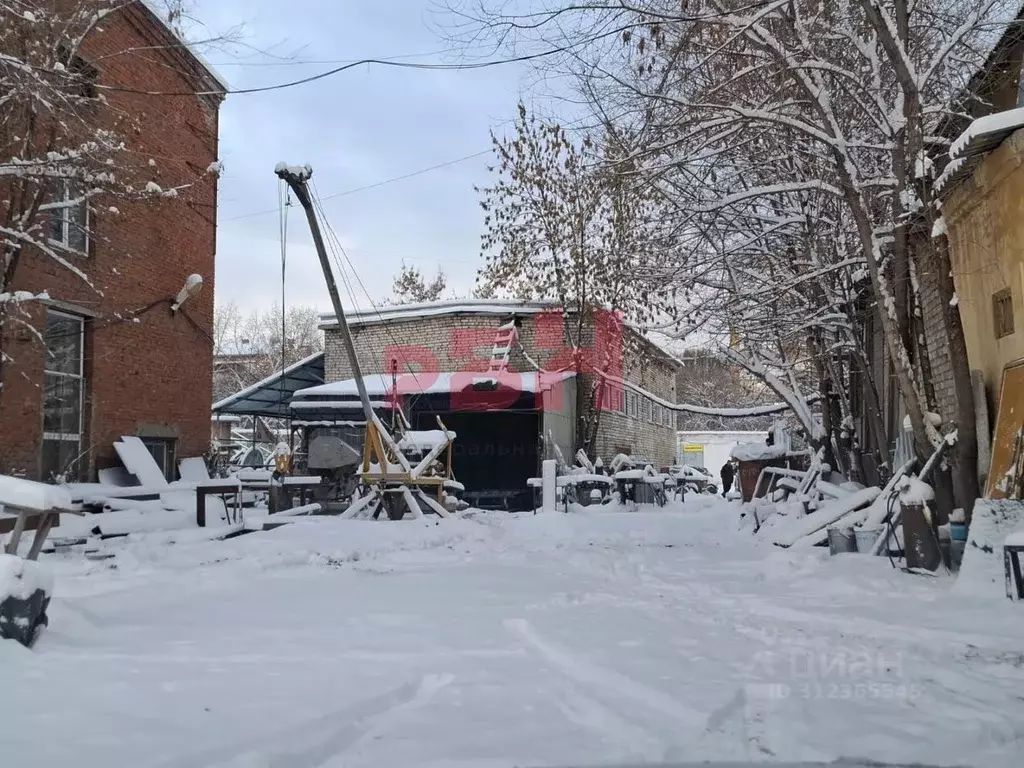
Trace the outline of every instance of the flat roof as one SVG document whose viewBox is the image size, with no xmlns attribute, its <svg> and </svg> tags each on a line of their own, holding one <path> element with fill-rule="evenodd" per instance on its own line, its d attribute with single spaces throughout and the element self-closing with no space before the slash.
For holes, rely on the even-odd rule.
<svg viewBox="0 0 1024 768">
<path fill-rule="evenodd" d="M 370 325 L 382 323 L 456 314 L 505 315 L 516 314 L 535 314 L 552 310 L 560 306 L 559 302 L 554 300 L 526 301 L 514 300 L 460 299 L 386 306 L 371 310 L 359 310 L 344 313 L 350 326 Z M 320 315 L 320 328 L 325 329 L 332 329 L 338 326 L 334 312 L 327 312 Z"/>
</svg>

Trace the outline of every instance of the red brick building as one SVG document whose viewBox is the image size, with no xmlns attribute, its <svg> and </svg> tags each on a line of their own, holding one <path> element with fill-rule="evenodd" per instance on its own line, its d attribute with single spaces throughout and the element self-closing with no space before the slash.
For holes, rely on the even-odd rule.
<svg viewBox="0 0 1024 768">
<path fill-rule="evenodd" d="M 106 101 L 97 107 L 97 121 L 103 126 L 117 122 L 133 156 L 153 159 L 153 181 L 164 189 L 177 188 L 177 197 L 112 205 L 100 196 L 52 221 L 50 237 L 81 252 L 68 259 L 87 276 L 94 287 L 48 258 L 22 258 L 12 288 L 50 296 L 31 313 L 38 332 L 8 322 L 4 347 L 11 359 L 4 367 L 0 403 L 0 471 L 48 480 L 59 474 L 95 480 L 97 469 L 120 464 L 111 444 L 122 435 L 140 435 L 171 477 L 178 457 L 202 455 L 209 448 L 212 359 L 217 173 L 210 170 L 218 155 L 218 111 L 222 96 L 154 96 L 132 91 L 191 93 L 224 89 L 214 73 L 184 45 L 143 0 L 126 4 L 104 18 L 82 47 L 82 57 L 95 71 L 95 83 L 128 90 L 103 90 Z M 174 313 L 169 303 L 192 273 L 203 277 L 203 288 Z M 6 192 L 0 184 L 0 204 Z"/>
</svg>

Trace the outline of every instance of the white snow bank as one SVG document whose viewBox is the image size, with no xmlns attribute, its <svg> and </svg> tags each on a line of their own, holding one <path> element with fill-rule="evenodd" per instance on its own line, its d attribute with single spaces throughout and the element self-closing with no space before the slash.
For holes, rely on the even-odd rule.
<svg viewBox="0 0 1024 768">
<path fill-rule="evenodd" d="M 49 612 L 51 628 L 30 653 L 12 643 L 0 644 L 3 696 L 19 704 L 4 710 L 4 764 L 52 768 L 164 764 L 175 765 L 511 766 L 578 766 L 778 761 L 867 762 L 1020 768 L 1020 614 L 1006 604 L 950 597 L 947 579 L 912 576 L 891 568 L 885 558 L 828 557 L 826 550 L 778 550 L 735 528 L 738 505 L 695 495 L 686 503 L 644 513 L 477 514 L 474 520 L 366 522 L 321 518 L 220 542 L 199 542 L 203 530 L 177 533 L 174 546 L 149 542 L 166 534 L 107 541 L 117 558 L 99 563 L 53 556 L 58 585 Z M 116 691 L 97 706 L 96 691 Z"/>
<path fill-rule="evenodd" d="M 766 461 L 781 458 L 786 455 L 786 451 L 785 447 L 776 445 L 767 445 L 766 443 L 746 442 L 736 443 L 730 454 L 733 459 L 740 461 Z"/>
<path fill-rule="evenodd" d="M 27 561 L 19 557 L 0 553 L 0 603 L 9 596 L 21 600 L 28 599 L 38 588 L 48 595 L 53 592 L 53 578 L 49 569 L 37 562 Z"/>
<path fill-rule="evenodd" d="M 6 506 L 23 508 L 32 510 L 69 509 L 73 502 L 68 491 L 60 487 L 5 475 L 0 475 L 0 507 Z"/>
<path fill-rule="evenodd" d="M 957 594 L 983 598 L 1005 599 L 1004 561 L 1002 548 L 1007 536 L 1024 525 L 1024 501 L 981 499 L 975 505 L 959 575 L 951 591 Z"/>
</svg>

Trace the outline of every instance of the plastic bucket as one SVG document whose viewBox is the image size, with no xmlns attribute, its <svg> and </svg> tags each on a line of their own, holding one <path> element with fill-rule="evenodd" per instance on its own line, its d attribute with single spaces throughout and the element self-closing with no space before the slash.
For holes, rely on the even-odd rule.
<svg viewBox="0 0 1024 768">
<path fill-rule="evenodd" d="M 857 551 L 857 543 L 853 531 L 849 528 L 829 527 L 827 531 L 830 554 L 835 555 L 840 553 L 853 552 Z"/>
<path fill-rule="evenodd" d="M 871 554 L 875 544 L 885 528 L 881 527 L 872 527 L 870 528 L 859 528 L 854 530 L 854 535 L 856 542 L 856 547 L 857 551 L 865 554 Z"/>
<path fill-rule="evenodd" d="M 953 523 L 949 523 L 950 537 L 953 541 L 962 541 L 966 542 L 968 530 L 966 525 L 961 523 Z"/>
</svg>

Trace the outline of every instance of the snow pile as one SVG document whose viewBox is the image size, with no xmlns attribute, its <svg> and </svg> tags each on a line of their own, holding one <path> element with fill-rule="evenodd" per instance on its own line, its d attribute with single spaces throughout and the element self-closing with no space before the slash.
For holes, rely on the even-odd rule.
<svg viewBox="0 0 1024 768">
<path fill-rule="evenodd" d="M 290 176 L 295 178 L 299 181 L 306 181 L 310 179 L 312 175 L 312 168 L 309 164 L 301 165 L 291 165 L 282 161 L 275 166 L 275 173 L 279 176 Z"/>
<path fill-rule="evenodd" d="M 6 506 L 22 508 L 32 510 L 69 509 L 73 502 L 67 490 L 56 486 L 4 475 L 0 475 L 0 508 Z"/>
<path fill-rule="evenodd" d="M 924 505 L 934 500 L 934 492 L 931 486 L 927 483 L 914 476 L 908 476 L 902 480 L 899 495 L 901 504 L 914 505 Z"/>
<path fill-rule="evenodd" d="M 766 461 L 773 460 L 784 457 L 786 454 L 785 446 L 769 445 L 765 443 L 747 442 L 740 442 L 735 445 L 731 452 L 731 458 L 740 461 Z"/>
<path fill-rule="evenodd" d="M 53 592 L 53 578 L 51 573 L 42 565 L 36 562 L 27 561 L 17 556 L 0 553 L 0 604 L 8 597 L 23 600 L 27 599 L 37 590 L 41 590 L 48 595 Z"/>
<path fill-rule="evenodd" d="M 972 520 L 958 578 L 952 590 L 956 594 L 984 598 L 1005 599 L 1005 589 L 1003 545 L 1007 536 L 1024 525 L 1024 501 L 982 499 L 977 502 L 972 514 Z"/>
<path fill-rule="evenodd" d="M 515 514 L 474 512 L 472 518 L 394 523 L 301 518 L 285 527 L 218 542 L 200 540 L 209 531 L 178 532 L 173 546 L 153 544 L 171 534 L 148 534 L 103 543 L 115 557 L 98 563 L 65 555 L 49 556 L 59 582 L 50 610 L 51 627 L 31 652 L 0 642 L 3 695 L 19 704 L 4 710 L 4 764 L 49 767 L 162 765 L 537 766 L 792 762 L 911 764 L 1020 768 L 1020 640 L 1024 617 L 1004 604 L 951 597 L 948 578 L 923 578 L 892 569 L 885 558 L 828 556 L 824 549 L 779 550 L 736 528 L 737 504 L 696 495 L 682 504 L 636 513 Z M 98 706 L 96 691 L 115 691 Z"/>
</svg>

